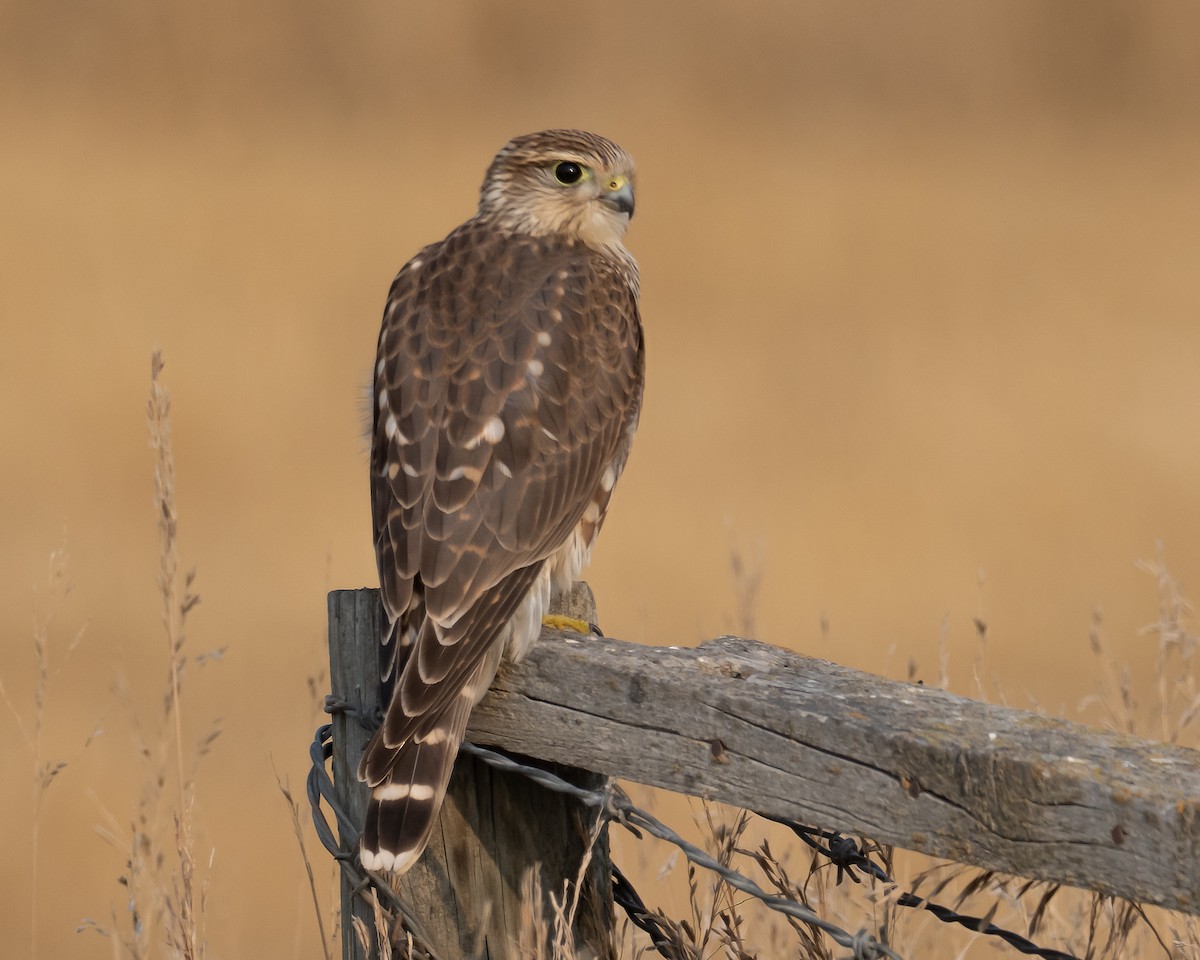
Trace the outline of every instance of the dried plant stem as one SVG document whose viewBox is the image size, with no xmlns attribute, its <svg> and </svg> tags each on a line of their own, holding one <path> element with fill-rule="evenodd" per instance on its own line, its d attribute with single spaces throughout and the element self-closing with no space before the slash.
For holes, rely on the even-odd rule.
<svg viewBox="0 0 1200 960">
<path fill-rule="evenodd" d="M 175 478 L 170 417 L 170 396 L 159 380 L 165 363 L 159 350 L 152 354 L 150 398 L 147 407 L 151 447 L 155 453 L 154 484 L 160 551 L 159 587 L 163 605 L 162 614 L 170 658 L 168 711 L 173 733 L 178 801 L 175 823 L 180 874 L 174 923 L 174 945 L 187 960 L 198 960 L 202 955 L 196 899 L 194 845 L 191 831 L 193 790 L 185 770 L 181 689 L 184 664 L 185 618 L 198 599 L 190 590 L 192 574 L 180 578 L 177 542 L 177 516 L 174 499 Z"/>
<path fill-rule="evenodd" d="M 35 686 L 33 731 L 31 739 L 26 735 L 35 768 L 34 791 L 34 810 L 31 834 L 30 875 L 30 958 L 34 960 L 38 957 L 37 931 L 40 848 L 40 827 L 43 802 L 50 780 L 43 763 L 42 754 L 44 707 L 49 675 L 48 633 L 53 614 L 52 608 L 40 623 L 35 609 L 35 627 L 34 636 L 37 665 Z M 51 555 L 51 584 L 54 582 L 56 554 Z"/>
<path fill-rule="evenodd" d="M 13 717 L 33 767 L 33 811 L 29 873 L 30 893 L 30 930 L 29 957 L 36 958 L 39 953 L 37 937 L 41 838 L 40 828 L 44 801 L 51 785 L 68 764 L 64 761 L 49 761 L 44 758 L 43 739 L 46 701 L 55 671 L 51 667 L 50 643 L 51 629 L 59 609 L 71 590 L 67 576 L 67 557 L 65 544 L 51 552 L 47 594 L 45 602 L 39 605 L 36 588 L 34 593 L 33 634 L 36 669 L 33 696 L 33 715 L 28 725 L 0 679 L 0 697 Z M 82 627 L 68 643 L 65 652 L 68 659 L 82 638 L 84 632 Z M 90 736 L 84 743 L 85 749 L 90 740 Z"/>
<path fill-rule="evenodd" d="M 183 762 L 183 744 L 180 693 L 181 652 L 184 639 L 182 625 L 184 611 L 179 599 L 178 556 L 176 540 L 177 516 L 174 504 L 174 466 L 170 418 L 170 396 L 159 381 L 164 364 L 160 350 L 152 354 L 151 396 L 148 405 L 151 446 L 155 453 L 154 482 L 160 549 L 160 568 L 159 583 L 163 604 L 163 619 L 170 652 L 170 710 L 173 720 L 180 809 L 184 807 L 185 780 Z"/>
<path fill-rule="evenodd" d="M 289 788 L 275 771 L 276 783 L 288 806 L 293 829 L 304 865 L 317 922 L 324 960 L 331 960 L 330 944 L 325 925 L 311 860 L 308 854 L 300 817 L 300 809 Z"/>
</svg>

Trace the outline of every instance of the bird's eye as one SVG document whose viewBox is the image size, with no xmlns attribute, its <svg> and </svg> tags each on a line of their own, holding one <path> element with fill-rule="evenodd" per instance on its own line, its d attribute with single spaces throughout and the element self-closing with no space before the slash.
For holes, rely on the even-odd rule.
<svg viewBox="0 0 1200 960">
<path fill-rule="evenodd" d="M 579 181 L 583 176 L 584 170 L 579 164 L 567 161 L 558 163 L 554 169 L 554 175 L 559 182 L 565 184 L 573 184 Z"/>
</svg>

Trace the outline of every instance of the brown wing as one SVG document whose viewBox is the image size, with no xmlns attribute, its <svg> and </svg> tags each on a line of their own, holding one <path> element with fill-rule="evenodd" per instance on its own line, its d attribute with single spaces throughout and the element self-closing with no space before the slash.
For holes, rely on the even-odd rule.
<svg viewBox="0 0 1200 960">
<path fill-rule="evenodd" d="M 392 285 L 379 344 L 372 452 L 372 500 L 378 561 L 391 659 L 384 672 L 396 681 L 383 726 L 365 752 L 359 775 L 374 785 L 399 770 L 398 747 L 449 723 L 464 687 L 479 685 L 475 675 L 500 636 L 548 558 L 578 524 L 636 419 L 642 389 L 642 345 L 633 266 L 569 241 L 512 237 L 473 220 L 411 261 Z"/>
<path fill-rule="evenodd" d="M 385 607 L 393 623 L 403 617 L 415 590 L 420 590 L 428 617 L 443 627 L 440 645 L 419 647 L 420 679 L 435 684 L 464 652 L 450 649 L 463 630 L 454 627 L 482 595 L 516 570 L 548 557 L 578 522 L 641 403 L 642 349 L 635 294 L 622 269 L 581 244 L 506 236 L 469 222 L 440 244 L 427 249 L 399 274 L 392 288 L 380 340 L 372 458 L 372 496 L 377 548 Z"/>
</svg>

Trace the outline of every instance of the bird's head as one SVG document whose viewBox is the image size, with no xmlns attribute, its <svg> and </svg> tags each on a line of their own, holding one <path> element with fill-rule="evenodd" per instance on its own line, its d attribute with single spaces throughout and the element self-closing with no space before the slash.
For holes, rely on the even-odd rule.
<svg viewBox="0 0 1200 960">
<path fill-rule="evenodd" d="M 550 130 L 514 138 L 497 155 L 489 168 L 481 192 L 479 214 L 513 231 L 535 235 L 559 234 L 577 238 L 597 249 L 620 245 L 634 211 L 634 162 L 620 147 L 603 137 L 577 130 Z"/>
</svg>

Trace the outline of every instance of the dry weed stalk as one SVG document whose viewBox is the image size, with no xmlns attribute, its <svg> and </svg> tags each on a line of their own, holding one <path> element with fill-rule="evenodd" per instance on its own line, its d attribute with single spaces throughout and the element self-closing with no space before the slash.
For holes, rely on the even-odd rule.
<svg viewBox="0 0 1200 960">
<path fill-rule="evenodd" d="M 205 923 L 211 852 L 203 869 L 196 858 L 194 768 L 211 748 L 221 729 L 215 724 L 190 753 L 184 748 L 183 683 L 188 660 L 185 651 L 187 617 L 201 599 L 193 590 L 194 572 L 180 573 L 169 394 L 160 379 L 164 364 L 160 352 L 152 355 L 150 398 L 147 405 L 150 445 L 154 453 L 154 500 L 158 527 L 160 560 L 158 582 L 169 662 L 161 718 L 153 737 L 146 736 L 125 682 L 117 681 L 113 692 L 128 712 L 138 753 L 145 763 L 145 778 L 139 801 L 126 831 L 110 813 L 99 833 L 126 856 L 125 871 L 118 881 L 126 889 L 127 929 L 114 910 L 110 929 L 88 920 L 85 925 L 113 938 L 115 955 L 141 960 L 157 957 L 162 946 L 171 960 L 203 960 L 206 954 Z M 195 657 L 196 664 L 219 658 L 219 652 Z M 164 795 L 174 779 L 173 801 Z"/>
<path fill-rule="evenodd" d="M 52 785 L 72 761 L 45 759 L 44 742 L 46 703 L 53 681 L 79 645 L 86 629 L 86 624 L 78 629 L 66 643 L 62 663 L 52 665 L 51 646 L 52 627 L 72 588 L 67 572 L 68 559 L 65 544 L 50 553 L 46 598 L 40 605 L 36 586 L 33 599 L 33 639 L 35 663 L 32 716 L 27 724 L 0 678 L 0 695 L 14 719 L 32 765 L 33 795 L 33 815 L 31 827 L 30 882 L 30 934 L 29 957 L 38 957 L 37 930 L 41 824 L 44 801 Z M 99 726 L 84 739 L 80 754 L 100 732 Z"/>
<path fill-rule="evenodd" d="M 308 852 L 301 820 L 299 804 L 294 798 L 289 788 L 275 770 L 275 777 L 278 788 L 288 807 L 294 835 L 297 841 L 304 866 L 315 912 L 324 960 L 332 960 L 331 943 L 327 934 L 312 864 Z"/>
<path fill-rule="evenodd" d="M 339 872 L 336 862 L 327 864 L 328 876 L 332 886 L 330 924 L 326 925 L 311 859 L 309 855 L 299 804 L 276 769 L 275 776 L 277 786 L 288 808 L 294 834 L 306 873 L 307 884 L 316 919 L 324 960 L 332 960 L 332 952 L 337 946 L 337 934 L 341 927 L 340 909 Z M 322 669 L 315 675 L 306 676 L 306 684 L 313 710 L 314 719 L 323 717 L 325 696 L 323 692 L 328 683 L 328 672 Z M 334 931 L 334 939 L 330 938 L 329 931 Z"/>
<path fill-rule="evenodd" d="M 1153 699 L 1145 719 L 1133 694 L 1130 669 L 1126 663 L 1118 670 L 1102 639 L 1103 616 L 1096 610 L 1089 635 L 1090 645 L 1102 675 L 1099 693 L 1086 699 L 1081 707 L 1098 704 L 1109 727 L 1136 735 L 1143 721 L 1149 725 L 1149 735 L 1168 743 L 1197 747 L 1194 723 L 1200 710 L 1195 613 L 1178 580 L 1168 571 L 1163 544 L 1158 543 L 1156 560 L 1137 562 L 1136 567 L 1155 578 L 1159 610 L 1156 620 L 1139 631 L 1139 637 L 1155 639 Z M 1090 897 L 1087 922 L 1086 960 L 1115 960 L 1141 948 L 1148 936 L 1152 942 L 1145 945 L 1171 958 L 1200 955 L 1200 925 L 1195 918 L 1096 893 Z M 1170 931 L 1166 939 L 1159 931 L 1160 924 Z"/>
<path fill-rule="evenodd" d="M 1197 675 L 1196 651 L 1199 641 L 1194 627 L 1195 613 L 1181 586 L 1167 568 L 1164 548 L 1160 542 L 1156 561 L 1139 561 L 1138 567 L 1155 578 L 1158 592 L 1159 612 L 1157 621 L 1142 630 L 1140 635 L 1156 637 L 1156 709 L 1160 738 L 1167 743 L 1195 745 L 1195 737 L 1187 737 L 1200 710 L 1200 692 Z"/>
<path fill-rule="evenodd" d="M 825 881 L 826 872 L 820 871 L 816 858 L 810 854 L 807 875 L 803 885 L 792 880 L 785 866 L 773 853 L 769 840 L 764 839 L 754 851 L 742 851 L 757 864 L 767 882 L 767 888 L 782 897 L 790 899 L 816 912 L 828 900 Z M 789 916 L 786 920 L 799 942 L 801 956 L 813 960 L 833 960 L 832 948 L 823 931 L 816 927 Z"/>
<path fill-rule="evenodd" d="M 184 651 L 186 618 L 200 599 L 192 590 L 194 570 L 181 577 L 177 539 L 177 513 L 175 505 L 175 473 L 170 416 L 170 397 L 160 379 L 164 364 L 161 353 L 155 350 L 151 364 L 151 392 L 147 407 L 151 447 L 154 452 L 154 499 L 157 513 L 160 555 L 159 586 L 162 603 L 162 616 L 169 653 L 168 696 L 165 713 L 172 734 L 177 800 L 174 821 L 179 874 L 173 882 L 172 896 L 165 898 L 170 924 L 167 933 L 167 943 L 183 960 L 199 960 L 205 954 L 201 932 L 203 918 L 203 897 L 199 895 L 196 882 L 193 833 L 194 783 L 185 769 L 181 688 L 186 662 Z"/>
<path fill-rule="evenodd" d="M 524 960 L 584 960 L 584 955 L 577 949 L 574 932 L 581 894 L 591 862 L 593 850 L 604 825 L 598 818 L 574 882 L 566 881 L 560 896 L 552 892 L 546 897 L 544 893 L 538 866 L 529 867 L 522 879 L 522 910 L 521 923 L 518 933 L 518 955 Z M 600 954 L 605 957 L 613 955 L 614 948 L 612 944 L 601 945 Z M 600 960 L 589 950 L 585 956 L 591 960 Z M 477 956 L 482 956 L 483 943 L 481 936 Z M 545 916 L 547 900 L 550 908 L 550 917 Z"/>
</svg>

